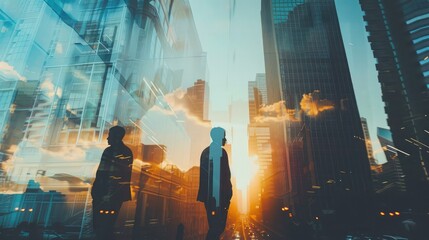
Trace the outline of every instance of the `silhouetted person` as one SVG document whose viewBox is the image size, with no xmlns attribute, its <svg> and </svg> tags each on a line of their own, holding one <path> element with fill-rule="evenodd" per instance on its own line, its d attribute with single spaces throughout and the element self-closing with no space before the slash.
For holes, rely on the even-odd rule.
<svg viewBox="0 0 429 240">
<path fill-rule="evenodd" d="M 214 240 L 218 239 L 225 229 L 228 210 L 232 194 L 232 185 L 230 180 L 231 176 L 228 160 L 228 156 L 226 152 L 222 147 L 226 144 L 225 131 L 223 128 L 217 127 L 211 130 L 210 135 L 212 139 L 210 146 L 203 150 L 200 159 L 200 175 L 199 188 L 197 200 L 204 203 L 208 219 L 209 229 L 206 238 L 208 240 Z"/>
<path fill-rule="evenodd" d="M 97 240 L 103 240 L 114 239 L 114 235 L 113 233 L 116 220 L 122 203 L 131 199 L 130 185 L 133 156 L 131 151 L 122 141 L 125 134 L 125 129 L 119 126 L 115 126 L 109 129 L 109 134 L 107 139 L 110 146 L 104 150 L 101 159 L 91 193 L 93 200 L 93 225 Z"/>
</svg>

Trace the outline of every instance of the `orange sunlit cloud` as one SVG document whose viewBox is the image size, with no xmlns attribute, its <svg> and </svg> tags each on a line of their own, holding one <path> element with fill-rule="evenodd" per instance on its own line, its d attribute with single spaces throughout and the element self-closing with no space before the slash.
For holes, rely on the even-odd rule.
<svg viewBox="0 0 429 240">
<path fill-rule="evenodd" d="M 297 110 L 293 109 L 288 109 L 287 110 L 284 99 L 271 105 L 267 105 L 260 108 L 259 112 L 261 115 L 254 118 L 256 122 L 263 123 L 268 123 L 288 121 L 300 121 L 300 119 L 296 117 Z M 322 112 L 332 110 L 334 110 L 334 104 L 329 100 L 323 99 L 319 99 L 320 90 L 316 90 L 311 93 L 303 94 L 302 98 L 300 102 L 300 112 L 302 112 L 308 116 L 312 117 L 316 117 Z"/>
<path fill-rule="evenodd" d="M 263 123 L 268 123 L 288 121 L 297 121 L 297 120 L 294 115 L 296 110 L 292 109 L 287 109 L 285 105 L 285 101 L 282 100 L 271 105 L 267 105 L 260 108 L 259 111 L 261 115 L 262 116 L 257 116 L 254 118 L 256 122 Z"/>
<path fill-rule="evenodd" d="M 320 101 L 319 96 L 320 90 L 316 90 L 312 92 L 314 93 L 303 94 L 300 104 L 301 109 L 306 115 L 311 117 L 315 117 L 320 113 L 324 111 L 333 110 L 334 108 L 334 104 L 330 101 L 325 99 L 321 100 Z"/>
</svg>

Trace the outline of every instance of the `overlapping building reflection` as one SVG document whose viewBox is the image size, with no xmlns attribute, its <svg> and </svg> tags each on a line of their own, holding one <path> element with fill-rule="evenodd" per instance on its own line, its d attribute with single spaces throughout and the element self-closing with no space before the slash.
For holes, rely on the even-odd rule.
<svg viewBox="0 0 429 240">
<path fill-rule="evenodd" d="M 0 69 L 0 135 L 2 195 L 1 217 L 2 227 L 15 227 L 22 221 L 35 222 L 48 227 L 56 223 L 74 228 L 77 235 L 85 237 L 91 234 L 91 199 L 88 193 L 103 149 L 106 145 L 107 130 L 118 123 L 126 128 L 125 143 L 133 150 L 136 164 L 133 168 L 133 191 L 136 198 L 124 206 L 120 219 L 123 234 L 169 234 L 180 223 L 193 230 L 186 233 L 196 235 L 205 233 L 204 213 L 195 202 L 197 169 L 193 168 L 185 173 L 174 165 L 176 159 L 164 159 L 168 148 L 159 143 L 154 144 L 142 143 L 143 137 L 151 134 L 141 127 L 145 124 L 143 117 L 154 105 L 171 111 L 171 106 L 162 99 L 168 94 L 180 88 L 187 88 L 197 80 L 206 78 L 206 55 L 202 50 L 189 2 L 185 0 L 169 1 L 53 1 L 5 1 L 0 4 L 1 31 L 0 38 Z M 195 93 L 199 98 L 192 111 L 207 115 L 207 98 L 204 79 L 195 83 L 203 84 L 202 92 Z M 186 130 L 178 123 L 178 127 L 186 135 Z M 161 227 L 168 227 L 171 231 L 161 231 Z"/>
</svg>

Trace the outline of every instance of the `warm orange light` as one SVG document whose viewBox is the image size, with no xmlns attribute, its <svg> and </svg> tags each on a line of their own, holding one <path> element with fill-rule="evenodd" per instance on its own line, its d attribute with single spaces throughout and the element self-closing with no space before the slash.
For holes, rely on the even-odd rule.
<svg viewBox="0 0 429 240">
<path fill-rule="evenodd" d="M 105 211 L 105 214 L 109 214 L 109 211 Z"/>
<path fill-rule="evenodd" d="M 34 209 L 29 209 L 29 212 L 32 212 L 33 210 Z"/>
<path fill-rule="evenodd" d="M 114 214 L 116 212 L 112 210 L 111 213 L 112 214 Z"/>
<path fill-rule="evenodd" d="M 393 213 L 397 216 L 401 215 L 400 214 L 400 212 L 397 212 L 397 211 Z"/>
<path fill-rule="evenodd" d="M 22 207 L 21 212 L 24 212 L 26 210 L 23 208 Z"/>
<path fill-rule="evenodd" d="M 292 215 L 294 214 L 290 213 L 288 214 L 289 218 L 292 218 L 294 216 Z"/>
<path fill-rule="evenodd" d="M 325 99 L 321 100 L 317 98 L 320 92 L 319 90 L 316 90 L 312 92 L 314 93 L 303 94 L 303 96 L 300 103 L 301 109 L 301 110 L 305 112 L 306 115 L 311 117 L 315 117 L 321 112 L 334 109 L 334 104 L 330 101 Z"/>
<path fill-rule="evenodd" d="M 316 216 L 315 219 L 318 220 L 319 220 L 319 217 Z"/>
<path fill-rule="evenodd" d="M 215 215 L 215 211 L 213 211 L 210 213 L 214 216 Z"/>
<path fill-rule="evenodd" d="M 380 212 L 381 217 L 382 216 L 385 216 L 385 213 L 384 212 Z"/>
<path fill-rule="evenodd" d="M 288 211 L 290 209 L 287 207 L 285 207 L 285 211 Z"/>
<path fill-rule="evenodd" d="M 394 213 L 390 212 L 389 214 L 390 216 L 394 216 Z"/>
<path fill-rule="evenodd" d="M 100 214 L 103 214 L 105 212 L 102 210 L 100 210 Z"/>
</svg>

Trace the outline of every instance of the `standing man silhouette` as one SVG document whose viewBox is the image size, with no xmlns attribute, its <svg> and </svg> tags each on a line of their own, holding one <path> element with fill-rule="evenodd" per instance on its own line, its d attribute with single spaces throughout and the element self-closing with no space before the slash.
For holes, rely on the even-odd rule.
<svg viewBox="0 0 429 240">
<path fill-rule="evenodd" d="M 222 147 L 226 144 L 225 131 L 223 128 L 217 127 L 211 130 L 210 135 L 212 139 L 210 146 L 204 149 L 200 158 L 200 175 L 199 188 L 197 200 L 204 203 L 208 219 L 209 229 L 205 240 L 217 240 L 223 232 L 225 228 L 228 211 L 232 194 L 231 174 L 229 165 L 227 152 Z"/>
<path fill-rule="evenodd" d="M 125 129 L 119 126 L 115 126 L 109 129 L 109 134 L 107 139 L 110 146 L 106 148 L 103 152 L 91 193 L 93 200 L 93 225 L 97 240 L 110 240 L 115 238 L 113 233 L 116 219 L 117 219 L 122 203 L 131 199 L 130 185 L 133 156 L 131 150 L 121 141 L 125 135 Z"/>
</svg>

